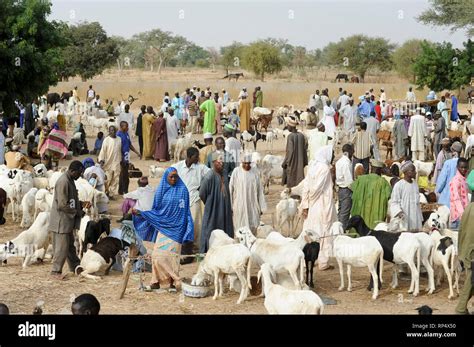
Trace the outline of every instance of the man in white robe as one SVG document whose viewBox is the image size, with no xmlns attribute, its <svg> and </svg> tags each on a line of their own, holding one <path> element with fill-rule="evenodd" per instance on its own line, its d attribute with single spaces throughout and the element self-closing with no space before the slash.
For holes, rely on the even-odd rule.
<svg viewBox="0 0 474 347">
<path fill-rule="evenodd" d="M 120 175 L 121 167 L 120 165 L 122 160 L 121 143 L 121 139 L 116 135 L 117 129 L 113 126 L 109 126 L 109 135 L 105 138 L 100 152 L 98 158 L 98 160 L 102 167 L 105 173 L 107 178 L 106 185 L 106 191 L 108 195 L 110 200 L 114 200 L 114 195 L 116 195 L 118 191 L 119 175 Z"/>
<path fill-rule="evenodd" d="M 316 232 L 320 238 L 320 251 L 318 259 L 318 266 L 320 270 L 327 270 L 331 268 L 328 264 L 329 258 L 332 254 L 332 238 L 327 236 L 332 225 L 337 219 L 333 193 L 333 183 L 330 164 L 333 157 L 333 151 L 332 146 L 324 146 L 317 153 L 314 161 L 310 162 L 307 175 L 304 181 L 302 199 L 300 206 L 300 210 L 304 219 L 303 230 L 312 230 Z"/>
<path fill-rule="evenodd" d="M 323 110 L 324 116 L 322 123 L 324 124 L 325 128 L 325 134 L 329 137 L 334 138 L 335 130 L 336 132 L 335 116 L 335 112 L 334 108 L 331 106 L 329 100 Z"/>
<path fill-rule="evenodd" d="M 363 120 L 367 125 L 367 131 L 370 135 L 372 139 L 373 143 L 373 154 L 375 159 L 379 161 L 381 160 L 380 156 L 380 152 L 378 146 L 379 142 L 377 138 L 377 134 L 380 129 L 380 124 L 376 118 L 375 119 L 376 115 L 375 112 L 371 112 L 369 117 L 364 118 Z"/>
<path fill-rule="evenodd" d="M 355 133 L 356 129 L 356 120 L 358 110 L 356 105 L 354 105 L 354 101 L 353 99 L 349 99 L 349 103 L 344 106 L 341 106 L 340 111 L 339 109 L 340 116 L 341 114 L 340 120 L 342 120 L 342 127 L 345 132 L 351 137 Z"/>
<path fill-rule="evenodd" d="M 266 211 L 266 205 L 263 188 L 257 169 L 251 167 L 251 154 L 246 154 L 242 160 L 242 165 L 233 170 L 230 180 L 229 188 L 230 192 L 233 214 L 234 230 L 243 227 L 249 227 L 254 234 L 260 222 L 260 215 Z"/>
<path fill-rule="evenodd" d="M 241 143 L 235 136 L 235 127 L 231 124 L 227 123 L 224 127 L 225 147 L 225 151 L 229 152 L 234 157 L 236 165 L 239 165 L 240 161 Z"/>
<path fill-rule="evenodd" d="M 319 149 L 324 146 L 328 145 L 328 137 L 325 133 L 325 128 L 323 123 L 319 123 L 317 128 L 307 131 L 308 145 L 308 160 L 310 161 L 315 159 L 315 155 Z"/>
<path fill-rule="evenodd" d="M 166 121 L 166 128 L 167 132 L 168 146 L 170 153 L 174 153 L 174 149 L 178 139 L 178 132 L 180 128 L 180 122 L 178 118 L 174 115 L 174 110 L 169 108 L 168 112 L 164 113 L 164 118 Z"/>
<path fill-rule="evenodd" d="M 130 112 L 130 105 L 126 104 L 124 107 L 124 111 L 120 113 L 117 122 L 119 124 L 123 121 L 127 122 L 128 126 L 129 125 L 128 129 L 128 134 L 132 137 L 133 137 L 135 133 L 134 129 L 135 129 L 134 121 L 134 117 L 132 112 Z"/>
<path fill-rule="evenodd" d="M 421 230 L 423 218 L 420 205 L 419 190 L 418 184 L 416 182 L 416 169 L 412 162 L 407 162 L 402 166 L 401 170 L 404 174 L 404 179 L 397 182 L 393 188 L 389 205 L 390 209 L 390 213 L 392 217 L 399 217 L 403 219 L 406 224 L 408 232 L 409 231 Z"/>
<path fill-rule="evenodd" d="M 424 161 L 425 157 L 425 139 L 428 135 L 425 121 L 425 117 L 417 113 L 417 114 L 411 117 L 408 131 L 408 135 L 411 139 L 411 143 L 412 159 L 415 160 L 419 160 Z"/>
</svg>

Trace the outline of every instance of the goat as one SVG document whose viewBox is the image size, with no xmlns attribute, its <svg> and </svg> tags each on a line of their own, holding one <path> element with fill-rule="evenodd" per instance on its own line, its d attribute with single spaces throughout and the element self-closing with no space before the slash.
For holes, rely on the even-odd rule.
<svg viewBox="0 0 474 347">
<path fill-rule="evenodd" d="M 269 314 L 322 314 L 323 312 L 324 305 L 321 299 L 317 294 L 310 290 L 289 290 L 280 285 L 273 283 L 272 278 L 275 278 L 275 274 L 271 264 L 263 263 L 257 277 L 259 281 L 262 277 L 263 289 L 265 296 L 264 306 Z"/>
<path fill-rule="evenodd" d="M 411 273 L 411 284 L 408 293 L 413 293 L 413 296 L 417 296 L 419 292 L 419 272 L 421 247 L 415 235 L 410 233 L 391 233 L 383 231 L 369 229 L 361 216 L 356 215 L 351 217 L 346 228 L 346 230 L 353 228 L 356 230 L 359 235 L 364 236 L 370 235 L 375 237 L 380 243 L 383 249 L 383 259 L 396 264 L 402 264 L 406 263 L 410 267 Z M 395 266 L 393 270 L 392 288 L 396 288 L 398 285 L 398 280 L 397 267 Z M 369 288 L 372 288 L 372 280 L 369 286 Z"/>
<path fill-rule="evenodd" d="M 80 244 L 79 249 L 79 254 L 82 259 L 83 254 L 88 248 L 88 244 L 96 245 L 101 235 L 105 233 L 107 237 L 110 233 L 110 219 L 105 218 L 97 221 L 91 220 L 88 221 L 85 228 L 80 228 L 78 234 Z M 81 221 L 81 226 L 83 226 L 82 219 Z"/>
<path fill-rule="evenodd" d="M 261 168 L 262 182 L 265 194 L 269 194 L 269 188 L 271 178 L 280 178 L 281 180 L 283 174 L 283 170 L 281 166 L 284 160 L 283 156 L 267 155 L 262 159 Z"/>
<path fill-rule="evenodd" d="M 150 165 L 149 168 L 149 174 L 150 178 L 156 178 L 160 179 L 163 176 L 165 169 L 156 165 Z"/>
<path fill-rule="evenodd" d="M 296 216 L 298 212 L 298 202 L 294 199 L 289 196 L 291 190 L 289 188 L 285 188 L 281 194 L 281 199 L 276 206 L 276 223 L 281 232 L 282 230 L 284 222 L 288 224 L 288 235 L 292 235 L 295 229 L 294 221 Z"/>
<path fill-rule="evenodd" d="M 177 162 L 181 160 L 181 153 L 189 147 L 193 145 L 192 135 L 193 134 L 189 133 L 184 136 L 185 137 L 178 138 L 178 139 L 175 145 L 174 154 L 174 161 Z"/>
<path fill-rule="evenodd" d="M 258 131 L 249 129 L 242 132 L 241 136 L 242 148 L 245 149 L 245 143 L 243 142 L 253 142 L 254 146 L 254 150 L 256 150 L 257 144 L 258 141 L 261 140 L 266 141 L 266 135 L 261 133 Z"/>
<path fill-rule="evenodd" d="M 22 227 L 28 227 L 30 226 L 32 222 L 30 213 L 33 208 L 34 210 L 35 204 L 35 196 L 38 190 L 37 188 L 31 188 L 29 192 L 26 194 L 24 196 L 21 203 L 22 209 L 22 219 L 20 225 Z"/>
<path fill-rule="evenodd" d="M 306 280 L 305 282 L 309 287 L 314 288 L 313 276 L 313 272 L 315 263 L 318 258 L 320 250 L 320 243 L 315 241 L 314 242 L 308 243 L 304 246 L 303 251 L 305 257 L 306 275 Z"/>
<path fill-rule="evenodd" d="M 39 189 L 36 194 L 35 197 L 35 206 L 34 217 L 35 219 L 38 213 L 39 212 L 48 212 L 51 210 L 53 202 L 54 196 L 54 195 L 45 189 Z"/>
</svg>

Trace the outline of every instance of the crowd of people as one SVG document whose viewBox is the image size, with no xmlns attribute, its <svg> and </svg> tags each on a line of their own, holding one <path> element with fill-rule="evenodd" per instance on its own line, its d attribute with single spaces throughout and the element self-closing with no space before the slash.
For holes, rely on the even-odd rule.
<svg viewBox="0 0 474 347">
<path fill-rule="evenodd" d="M 131 219 L 139 239 L 152 244 L 152 278 L 147 290 L 161 290 L 164 285 L 174 292 L 181 285 L 178 268 L 181 254 L 207 253 L 211 231 L 222 228 L 231 238 L 237 228 L 247 227 L 255 232 L 267 207 L 259 171 L 250 153 L 243 152 L 236 134 L 250 128 L 250 112 L 253 107 L 263 107 L 263 93 L 260 87 L 255 88 L 251 105 L 246 88 L 239 93 L 238 102 L 232 103 L 229 94 L 224 90 L 220 93 L 193 87 L 171 97 L 166 92 L 157 113 L 152 106 L 141 106 L 136 122 L 128 104 L 122 100 L 117 118 L 119 128 L 109 126 L 108 136 L 98 132 L 92 153 L 98 156 L 96 164 L 92 158 L 72 162 L 55 187 L 50 230 L 53 234 L 54 253 L 52 275 L 62 279 L 62 269 L 67 259 L 71 272 L 80 264 L 75 252 L 73 233 L 84 214 L 74 183 L 81 176 L 97 189 L 105 191 L 110 199 L 123 196 L 121 221 Z M 454 96 L 448 106 L 444 97 L 439 101 L 433 123 L 431 109 L 419 106 L 402 108 L 395 105 L 384 90 L 377 97 L 372 89 L 357 98 L 341 88 L 336 96 L 330 100 L 328 89 L 310 95 L 308 111 L 312 113 L 316 127 L 304 133 L 298 130 L 299 118 L 289 114 L 284 120 L 288 134 L 282 169 L 282 184 L 289 188 L 303 184 L 300 208 L 304 229 L 313 229 L 324 239 L 318 261 L 320 271 L 330 270 L 331 238 L 327 236 L 332 223 L 338 220 L 345 226 L 351 216 L 360 215 L 371 229 L 389 216 L 405 220 L 408 232 L 422 230 L 422 219 L 419 182 L 428 190 L 433 184 L 419 181 L 414 162 L 428 160 L 426 141 L 432 131 L 435 165 L 433 183 L 438 203 L 450 208 L 450 229 L 460 231 L 460 257 L 466 269 L 471 270 L 472 232 L 474 228 L 474 203 L 469 204 L 468 195 L 474 188 L 474 126 L 469 127 L 467 140 L 446 138 L 448 123 L 458 121 L 457 100 Z M 49 163 L 64 158 L 71 148 L 74 156 L 89 153 L 83 124 L 78 123 L 70 145 L 66 146 L 66 121 L 59 115 L 52 125 L 44 118 L 31 130 L 32 152 Z M 197 142 L 186 150 L 186 157 L 166 169 L 157 188 L 153 190 L 146 177 L 139 178 L 137 190 L 129 192 L 129 177 L 130 151 L 139 158 L 168 162 L 179 135 L 189 131 L 195 133 L 201 122 L 204 144 Z M 15 145 L 15 126 L 8 121 L 5 161 L 8 168 L 31 169 L 31 155 L 20 153 Z M 395 119 L 393 130 L 395 155 L 390 166 L 382 161 L 377 136 L 382 121 Z M 456 311 L 464 314 L 471 294 L 470 279 L 466 283 Z M 342 144 L 342 156 L 334 163 L 338 129 L 342 129 L 347 136 Z M 90 86 L 86 100 L 101 108 L 100 98 Z M 417 101 L 410 87 L 405 100 L 409 105 Z M 134 136 L 138 138 L 138 149 L 131 143 Z M 225 126 L 220 119 L 224 114 L 228 115 Z M 192 256 L 180 261 L 184 263 L 193 261 Z M 14 152 L 14 162 L 6 156 Z M 232 105 L 228 113 L 222 110 Z M 338 210 L 335 204 L 337 194 Z"/>
</svg>

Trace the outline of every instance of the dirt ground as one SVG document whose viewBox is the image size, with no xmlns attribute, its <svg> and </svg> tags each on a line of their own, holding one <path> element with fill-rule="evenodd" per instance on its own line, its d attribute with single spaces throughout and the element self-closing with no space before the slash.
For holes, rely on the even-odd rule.
<svg viewBox="0 0 474 347">
<path fill-rule="evenodd" d="M 26 314 L 31 313 L 36 303 L 41 300 L 45 302 L 44 312 L 51 314 L 68 314 L 70 310 L 70 298 L 87 292 L 97 296 L 101 304 L 101 313 L 108 314 L 265 314 L 264 298 L 251 297 L 242 304 L 237 305 L 238 294 L 226 291 L 224 297 L 215 301 L 210 297 L 199 299 L 185 297 L 180 293 L 175 294 L 165 293 L 150 293 L 139 291 L 140 275 L 132 273 L 124 298 L 119 301 L 118 296 L 122 280 L 121 273 L 112 271 L 110 275 L 97 282 L 79 278 L 71 274 L 65 282 L 50 280 L 49 273 L 51 266 L 49 260 L 22 270 L 21 260 L 11 258 L 6 266 L 0 267 L 0 302 L 6 303 L 13 314 Z M 452 314 L 457 300 L 448 300 L 447 282 L 438 287 L 433 295 L 426 295 L 427 278 L 420 278 L 420 294 L 417 298 L 407 294 L 409 281 L 399 280 L 399 288 L 393 290 L 390 286 L 392 265 L 385 262 L 384 271 L 384 283 L 378 299 L 374 301 L 366 288 L 369 280 L 369 271 L 364 268 L 352 270 L 353 292 L 338 291 L 340 282 L 337 264 L 332 260 L 335 269 L 322 272 L 315 268 L 315 290 L 317 294 L 335 299 L 337 304 L 325 306 L 325 314 L 416 314 L 415 309 L 424 304 L 436 309 L 436 314 Z M 263 215 L 262 220 L 270 225 L 275 206 L 280 199 L 281 185 L 277 182 L 273 182 L 270 187 L 270 192 L 267 196 L 268 211 Z M 7 217 L 7 223 L 0 228 L 0 242 L 5 242 L 13 238 L 22 231 L 18 223 L 13 223 L 10 213 Z M 119 217 L 121 201 L 111 201 L 108 212 L 114 215 L 112 227 L 119 227 L 116 221 Z M 131 157 L 132 162 L 143 171 L 144 175 L 148 175 L 148 166 L 157 162 L 139 160 L 134 153 Z M 197 263 L 181 266 L 181 276 L 189 278 L 196 272 Z M 278 139 L 273 146 L 273 154 L 283 155 L 285 139 Z M 270 152 L 266 144 L 259 141 L 257 150 L 264 155 Z M 90 148 L 93 148 L 95 137 L 91 129 L 86 128 Z M 128 94 L 130 90 L 124 85 L 115 85 L 113 89 L 121 89 L 121 93 Z M 137 187 L 136 179 L 131 179 L 130 184 L 130 191 Z M 151 275 L 147 272 L 144 276 L 144 284 L 149 284 Z M 138 105 L 133 105 L 132 110 L 136 116 L 139 112 Z M 158 179 L 150 179 L 150 185 L 158 186 Z M 63 84 L 56 89 L 65 89 L 73 83 Z M 59 166 L 68 166 L 68 161 L 62 161 Z M 168 166 L 172 163 L 160 163 L 161 166 Z M 157 100 L 161 98 L 161 92 L 155 96 Z M 302 227 L 300 223 L 297 229 L 299 233 Z M 202 140 L 202 134 L 195 137 Z M 133 139 L 137 149 L 137 139 Z M 286 99 L 280 103 L 289 103 Z M 96 86 L 99 82 L 93 81 Z"/>
</svg>

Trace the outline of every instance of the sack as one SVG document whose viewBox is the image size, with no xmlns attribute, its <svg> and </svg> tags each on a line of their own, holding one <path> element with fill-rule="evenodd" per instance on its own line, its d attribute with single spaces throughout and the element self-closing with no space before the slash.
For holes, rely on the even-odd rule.
<svg viewBox="0 0 474 347">
<path fill-rule="evenodd" d="M 468 188 L 472 191 L 470 192 L 474 192 L 474 170 L 472 170 L 468 176 L 467 178 L 467 182 Z"/>
</svg>

